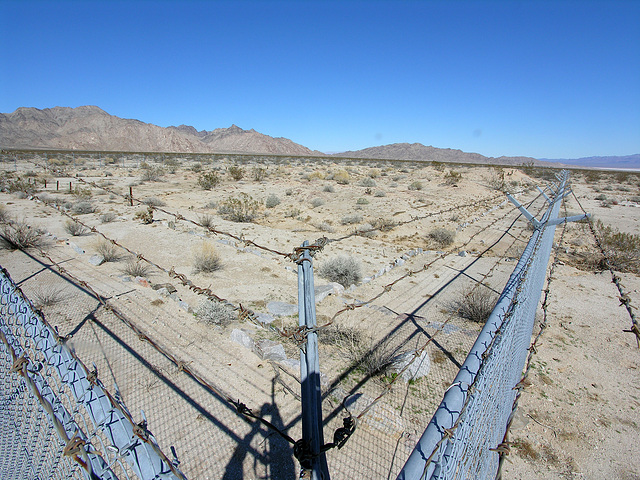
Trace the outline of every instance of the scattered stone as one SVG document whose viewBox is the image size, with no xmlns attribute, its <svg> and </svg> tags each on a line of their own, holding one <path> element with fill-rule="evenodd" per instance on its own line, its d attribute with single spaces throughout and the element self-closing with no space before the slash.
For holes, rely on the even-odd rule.
<svg viewBox="0 0 640 480">
<path fill-rule="evenodd" d="M 91 256 L 88 261 L 89 261 L 90 264 L 97 266 L 99 266 L 105 262 L 104 257 L 101 255 L 96 254 L 96 255 Z"/>
<path fill-rule="evenodd" d="M 128 275 L 124 275 L 119 277 L 123 282 L 130 282 L 132 281 L 132 277 Z"/>
<path fill-rule="evenodd" d="M 278 362 L 281 362 L 287 359 L 285 351 L 283 345 L 276 342 L 267 339 L 263 339 L 256 342 L 254 346 L 253 350 L 261 359 L 266 360 L 270 360 Z"/>
<path fill-rule="evenodd" d="M 167 297 L 165 296 L 169 296 L 169 291 L 165 288 L 161 288 L 157 290 L 157 293 L 162 296 Z"/>
<path fill-rule="evenodd" d="M 364 277 L 362 281 L 363 284 L 366 284 L 372 281 L 372 278 L 370 277 Z"/>
<path fill-rule="evenodd" d="M 150 286 L 155 290 L 159 290 L 164 289 L 169 293 L 173 293 L 177 291 L 177 290 L 173 285 L 169 283 L 164 283 L 166 284 L 154 284 Z"/>
<path fill-rule="evenodd" d="M 397 266 L 401 266 L 404 265 L 405 261 L 403 258 L 397 258 L 395 261 L 395 265 Z"/>
<path fill-rule="evenodd" d="M 286 316 L 297 315 L 298 311 L 298 306 L 284 302 L 276 301 L 272 301 L 267 304 L 267 309 L 272 315 L 277 316 Z"/>
<path fill-rule="evenodd" d="M 85 250 L 84 250 L 74 243 L 72 242 L 68 242 L 68 245 L 72 247 L 73 250 L 80 254 L 84 254 L 85 252 Z"/>
<path fill-rule="evenodd" d="M 318 286 L 314 287 L 315 298 L 316 304 L 323 300 L 328 296 L 332 294 L 339 295 L 344 292 L 344 287 L 338 283 L 333 282 L 326 285 Z"/>
<path fill-rule="evenodd" d="M 180 300 L 178 303 L 179 307 L 183 309 L 188 312 L 192 312 L 192 310 L 188 303 Z"/>
<path fill-rule="evenodd" d="M 138 276 L 136 277 L 135 278 L 136 282 L 137 282 L 142 286 L 147 288 L 150 286 L 149 282 L 146 278 Z"/>
<path fill-rule="evenodd" d="M 273 316 L 265 313 L 257 313 L 256 315 L 256 319 L 260 322 L 264 324 L 271 324 L 275 319 Z"/>
<path fill-rule="evenodd" d="M 177 302 L 179 302 L 181 301 L 177 293 L 172 293 L 167 297 Z"/>
<path fill-rule="evenodd" d="M 253 349 L 255 345 L 254 341 L 249 335 L 246 331 L 239 329 L 233 329 L 231 333 L 231 341 L 239 344 L 248 349 Z"/>
<path fill-rule="evenodd" d="M 299 374 L 300 368 L 300 363 L 299 359 L 291 359 L 287 358 L 287 359 L 280 361 L 279 364 L 286 367 Z"/>
<path fill-rule="evenodd" d="M 469 254 L 465 251 L 463 250 L 458 253 L 458 256 L 463 257 L 465 257 Z"/>
<path fill-rule="evenodd" d="M 411 351 L 398 356 L 397 358 L 393 363 L 391 370 L 398 373 L 406 366 L 410 363 L 412 364 L 402 373 L 403 380 L 406 382 L 424 377 L 430 372 L 430 360 L 427 351 L 422 352 L 414 361 L 415 351 Z"/>
</svg>

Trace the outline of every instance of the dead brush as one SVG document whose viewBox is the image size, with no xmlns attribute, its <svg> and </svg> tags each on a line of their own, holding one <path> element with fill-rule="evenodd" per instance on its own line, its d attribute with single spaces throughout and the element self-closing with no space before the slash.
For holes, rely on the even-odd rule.
<svg viewBox="0 0 640 480">
<path fill-rule="evenodd" d="M 68 233 L 73 236 L 80 236 L 88 234 L 89 230 L 83 225 L 72 220 L 67 220 L 64 226 L 64 230 Z"/>
<path fill-rule="evenodd" d="M 46 285 L 44 286 L 39 286 L 34 289 L 30 296 L 33 304 L 35 308 L 40 310 L 43 308 L 53 306 L 66 300 L 68 295 L 64 287 L 52 285 Z"/>
<path fill-rule="evenodd" d="M 129 258 L 121 270 L 124 274 L 134 277 L 148 277 L 151 273 L 151 266 L 135 258 Z"/>
<path fill-rule="evenodd" d="M 98 254 L 103 257 L 105 262 L 115 262 L 119 261 L 122 257 L 116 245 L 105 239 L 103 239 L 97 243 L 95 247 Z"/>
<path fill-rule="evenodd" d="M 3 223 L 0 235 L 0 245 L 4 248 L 10 250 L 25 250 L 31 248 L 37 248 L 42 247 L 45 243 L 43 236 L 45 232 L 39 228 L 34 227 L 22 222 Z"/>
<path fill-rule="evenodd" d="M 213 244 L 207 242 L 203 242 L 193 250 L 194 263 L 193 272 L 194 274 L 201 273 L 210 273 L 222 269 L 222 263 L 220 257 Z"/>
<path fill-rule="evenodd" d="M 610 226 L 605 225 L 601 220 L 597 220 L 594 225 L 596 233 L 613 269 L 623 272 L 628 272 L 638 274 L 640 273 L 640 235 L 623 232 Z M 604 261 L 600 261 L 600 268 L 606 268 Z"/>
<path fill-rule="evenodd" d="M 461 292 L 459 298 L 451 302 L 449 306 L 449 311 L 453 314 L 477 323 L 485 323 L 496 305 L 498 297 L 490 290 L 482 285 L 474 287 L 468 287 Z"/>
</svg>

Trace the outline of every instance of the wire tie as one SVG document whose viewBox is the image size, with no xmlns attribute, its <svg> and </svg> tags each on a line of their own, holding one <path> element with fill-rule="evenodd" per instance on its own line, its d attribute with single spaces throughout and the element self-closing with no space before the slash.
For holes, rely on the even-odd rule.
<svg viewBox="0 0 640 480">
<path fill-rule="evenodd" d="M 74 456 L 81 452 L 81 448 L 87 443 L 85 441 L 76 435 L 69 440 L 66 445 L 63 451 L 63 456 Z"/>
<path fill-rule="evenodd" d="M 10 370 L 10 372 L 14 373 L 15 372 L 19 373 L 23 376 L 23 365 L 28 364 L 29 360 L 26 357 L 24 351 L 15 361 L 13 365 Z"/>
</svg>

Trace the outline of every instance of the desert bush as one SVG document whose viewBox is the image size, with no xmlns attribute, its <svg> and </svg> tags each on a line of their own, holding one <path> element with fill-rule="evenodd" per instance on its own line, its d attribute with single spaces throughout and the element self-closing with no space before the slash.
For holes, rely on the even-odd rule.
<svg viewBox="0 0 640 480">
<path fill-rule="evenodd" d="M 157 197 L 149 197 L 145 199 L 144 198 L 143 203 L 149 206 L 159 207 L 166 206 L 166 203 L 162 200 Z"/>
<path fill-rule="evenodd" d="M 393 219 L 380 217 L 373 220 L 372 224 L 374 228 L 380 231 L 384 232 L 391 231 L 397 224 Z"/>
<path fill-rule="evenodd" d="M 315 225 L 319 230 L 330 233 L 333 233 L 335 230 L 332 225 L 328 222 L 325 221 Z"/>
<path fill-rule="evenodd" d="M 112 212 L 106 212 L 101 215 L 100 214 L 100 219 L 101 223 L 109 223 L 115 220 L 116 218 L 116 214 Z"/>
<path fill-rule="evenodd" d="M 462 178 L 462 174 L 459 172 L 452 170 L 450 170 L 447 175 L 444 176 L 444 180 L 446 184 L 450 185 L 454 185 L 458 183 Z"/>
<path fill-rule="evenodd" d="M 164 170 L 160 167 L 156 166 L 151 166 L 143 162 L 141 165 L 142 172 L 141 177 L 142 182 L 143 181 L 159 182 L 164 174 Z"/>
<path fill-rule="evenodd" d="M 598 236 L 613 269 L 624 272 L 640 273 L 640 235 L 636 235 L 624 232 L 610 226 L 604 225 L 602 221 L 598 220 L 594 225 Z M 601 267 L 605 266 L 601 261 Z"/>
<path fill-rule="evenodd" d="M 259 202 L 255 201 L 252 197 L 245 193 L 241 193 L 239 197 L 229 197 L 221 202 L 218 207 L 218 213 L 225 219 L 236 222 L 252 222 L 257 217 L 260 206 Z"/>
<path fill-rule="evenodd" d="M 344 216 L 341 220 L 341 224 L 343 225 L 356 224 L 362 222 L 363 218 L 364 217 L 360 214 L 352 214 L 354 215 L 350 215 Z"/>
<path fill-rule="evenodd" d="M 204 242 L 194 248 L 193 253 L 194 264 L 193 273 L 210 273 L 222 269 L 222 263 L 220 257 L 213 244 L 208 242 Z"/>
<path fill-rule="evenodd" d="M 454 242 L 455 236 L 455 232 L 441 227 L 433 230 L 428 234 L 428 239 L 435 244 L 440 247 L 445 247 L 450 245 Z"/>
<path fill-rule="evenodd" d="M 0 204 L 0 223 L 5 223 L 9 221 L 9 215 L 7 211 L 5 206 L 2 204 Z"/>
<path fill-rule="evenodd" d="M 335 188 L 331 185 L 327 185 L 323 187 L 323 192 L 332 193 L 336 192 L 335 191 Z"/>
<path fill-rule="evenodd" d="M 348 287 L 353 284 L 357 284 L 362 278 L 360 263 L 353 257 L 345 255 L 340 255 L 324 261 L 318 270 L 318 274 L 329 281 L 338 283 L 346 287 Z"/>
<path fill-rule="evenodd" d="M 94 205 L 90 202 L 86 201 L 79 201 L 74 204 L 71 208 L 72 213 L 77 214 L 85 214 L 94 213 L 95 209 Z"/>
<path fill-rule="evenodd" d="M 38 248 L 44 245 L 45 242 L 43 237 L 44 231 L 38 228 L 32 227 L 25 223 L 20 222 L 4 223 L 0 235 L 0 246 L 6 249 L 13 250 L 25 250 L 31 248 Z"/>
<path fill-rule="evenodd" d="M 89 231 L 85 226 L 72 220 L 67 220 L 64 225 L 64 230 L 68 233 L 73 236 L 81 236 L 87 234 Z"/>
<path fill-rule="evenodd" d="M 191 170 L 196 173 L 200 173 L 202 171 L 203 167 L 201 163 L 200 162 L 196 162 L 191 166 Z"/>
<path fill-rule="evenodd" d="M 243 168 L 237 165 L 233 165 L 229 167 L 228 168 L 228 172 L 230 176 L 231 176 L 233 180 L 237 181 L 241 180 L 244 176 L 244 172 Z"/>
<path fill-rule="evenodd" d="M 377 190 L 374 194 L 375 197 L 386 197 L 386 193 L 382 190 Z"/>
<path fill-rule="evenodd" d="M 311 203 L 312 207 L 315 208 L 321 206 L 325 204 L 325 201 L 321 198 L 316 198 L 312 199 L 310 203 Z"/>
<path fill-rule="evenodd" d="M 505 173 L 503 168 L 498 167 L 494 167 L 491 172 L 488 181 L 489 187 L 495 190 L 500 191 L 504 191 L 506 187 L 505 177 Z"/>
<path fill-rule="evenodd" d="M 325 177 L 324 173 L 320 171 L 316 170 L 316 171 L 310 173 L 304 174 L 303 178 L 309 181 L 319 180 L 323 180 Z"/>
<path fill-rule="evenodd" d="M 281 201 L 278 196 L 274 194 L 270 194 L 265 201 L 265 204 L 266 208 L 273 208 L 280 204 L 282 202 Z"/>
<path fill-rule="evenodd" d="M 377 185 L 375 181 L 371 178 L 369 177 L 365 177 L 359 182 L 359 186 L 366 187 L 374 187 Z"/>
<path fill-rule="evenodd" d="M 139 260 L 135 258 L 129 258 L 123 267 L 122 266 L 121 272 L 127 275 L 134 277 L 145 277 L 149 275 L 151 271 L 150 265 Z"/>
<path fill-rule="evenodd" d="M 220 184 L 220 177 L 214 172 L 207 172 L 201 174 L 198 179 L 199 186 L 205 190 L 210 190 Z"/>
<path fill-rule="evenodd" d="M 423 186 L 422 182 L 418 181 L 414 181 L 409 185 L 408 189 L 411 190 L 422 190 Z"/>
<path fill-rule="evenodd" d="M 360 329 L 335 325 L 318 332 L 318 341 L 323 344 L 330 344 L 336 346 L 344 357 L 350 362 L 353 368 L 369 377 L 376 377 L 386 375 L 397 360 L 399 356 L 405 353 L 402 345 L 393 345 L 388 337 L 376 343 L 370 335 Z"/>
<path fill-rule="evenodd" d="M 137 212 L 134 216 L 134 219 L 139 220 L 144 224 L 152 224 L 153 222 L 153 207 L 149 206 L 148 206 L 146 210 L 141 210 Z"/>
<path fill-rule="evenodd" d="M 342 169 L 343 170 L 339 170 L 333 174 L 333 179 L 339 184 L 345 185 L 349 183 L 351 178 L 349 173 L 346 170 Z"/>
<path fill-rule="evenodd" d="M 381 173 L 380 169 L 376 168 L 372 168 L 368 173 L 369 177 L 373 179 L 378 178 L 381 174 Z"/>
<path fill-rule="evenodd" d="M 485 323 L 495 306 L 498 297 L 491 290 L 479 284 L 475 289 L 470 287 L 462 291 L 459 299 L 452 302 L 450 306 L 450 312 L 464 318 L 479 323 Z"/>
<path fill-rule="evenodd" d="M 266 179 L 268 174 L 267 169 L 266 169 L 262 167 L 254 167 L 252 171 L 253 180 L 258 182 Z"/>
<path fill-rule="evenodd" d="M 601 178 L 601 172 L 594 170 L 590 171 L 585 174 L 585 181 L 589 183 L 597 183 Z"/>
<path fill-rule="evenodd" d="M 285 218 L 295 218 L 299 217 L 302 212 L 301 210 L 297 208 L 293 208 L 285 213 Z"/>
<path fill-rule="evenodd" d="M 66 299 L 68 295 L 64 287 L 53 285 L 44 285 L 42 286 L 38 285 L 29 296 L 36 309 L 41 309 L 45 307 L 50 307 L 60 303 Z"/>
<path fill-rule="evenodd" d="M 356 202 L 357 205 L 366 205 L 370 203 L 366 198 L 361 198 L 363 197 L 359 198 L 358 198 Z"/>
<path fill-rule="evenodd" d="M 105 262 L 114 262 L 118 261 L 122 258 L 117 246 L 106 239 L 102 239 L 96 244 L 95 248 L 97 253 L 102 256 Z"/>
<path fill-rule="evenodd" d="M 368 238 L 373 238 L 377 235 L 378 231 L 373 227 L 373 225 L 369 223 L 365 223 L 357 227 L 355 233 L 360 236 Z"/>
<path fill-rule="evenodd" d="M 204 215 L 198 216 L 198 221 L 202 226 L 206 228 L 210 228 L 214 227 L 214 217 L 210 215 L 206 214 L 202 214 Z"/>
<path fill-rule="evenodd" d="M 600 194 L 595 197 L 595 200 L 603 201 L 607 200 L 607 196 L 603 194 Z"/>
<path fill-rule="evenodd" d="M 221 302 L 209 300 L 208 299 L 201 302 L 195 312 L 196 317 L 200 320 L 206 323 L 219 326 L 226 326 L 232 323 L 238 317 L 234 311 L 233 308 Z"/>
</svg>

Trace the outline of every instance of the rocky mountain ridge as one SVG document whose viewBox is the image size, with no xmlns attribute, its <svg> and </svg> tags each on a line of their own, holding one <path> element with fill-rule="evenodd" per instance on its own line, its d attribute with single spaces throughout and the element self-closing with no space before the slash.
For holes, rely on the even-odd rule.
<svg viewBox="0 0 640 480">
<path fill-rule="evenodd" d="M 22 107 L 9 114 L 0 114 L 0 146 L 4 148 L 43 148 L 73 150 L 207 153 L 212 152 L 256 153 L 292 155 L 322 155 L 322 152 L 313 151 L 286 138 L 274 138 L 252 130 L 245 130 L 235 125 L 228 128 L 219 128 L 212 131 L 197 131 L 194 127 L 185 125 L 166 127 L 161 127 L 132 119 L 125 119 L 111 115 L 96 106 L 82 106 L 77 108 L 61 107 L 42 109 Z"/>
</svg>

